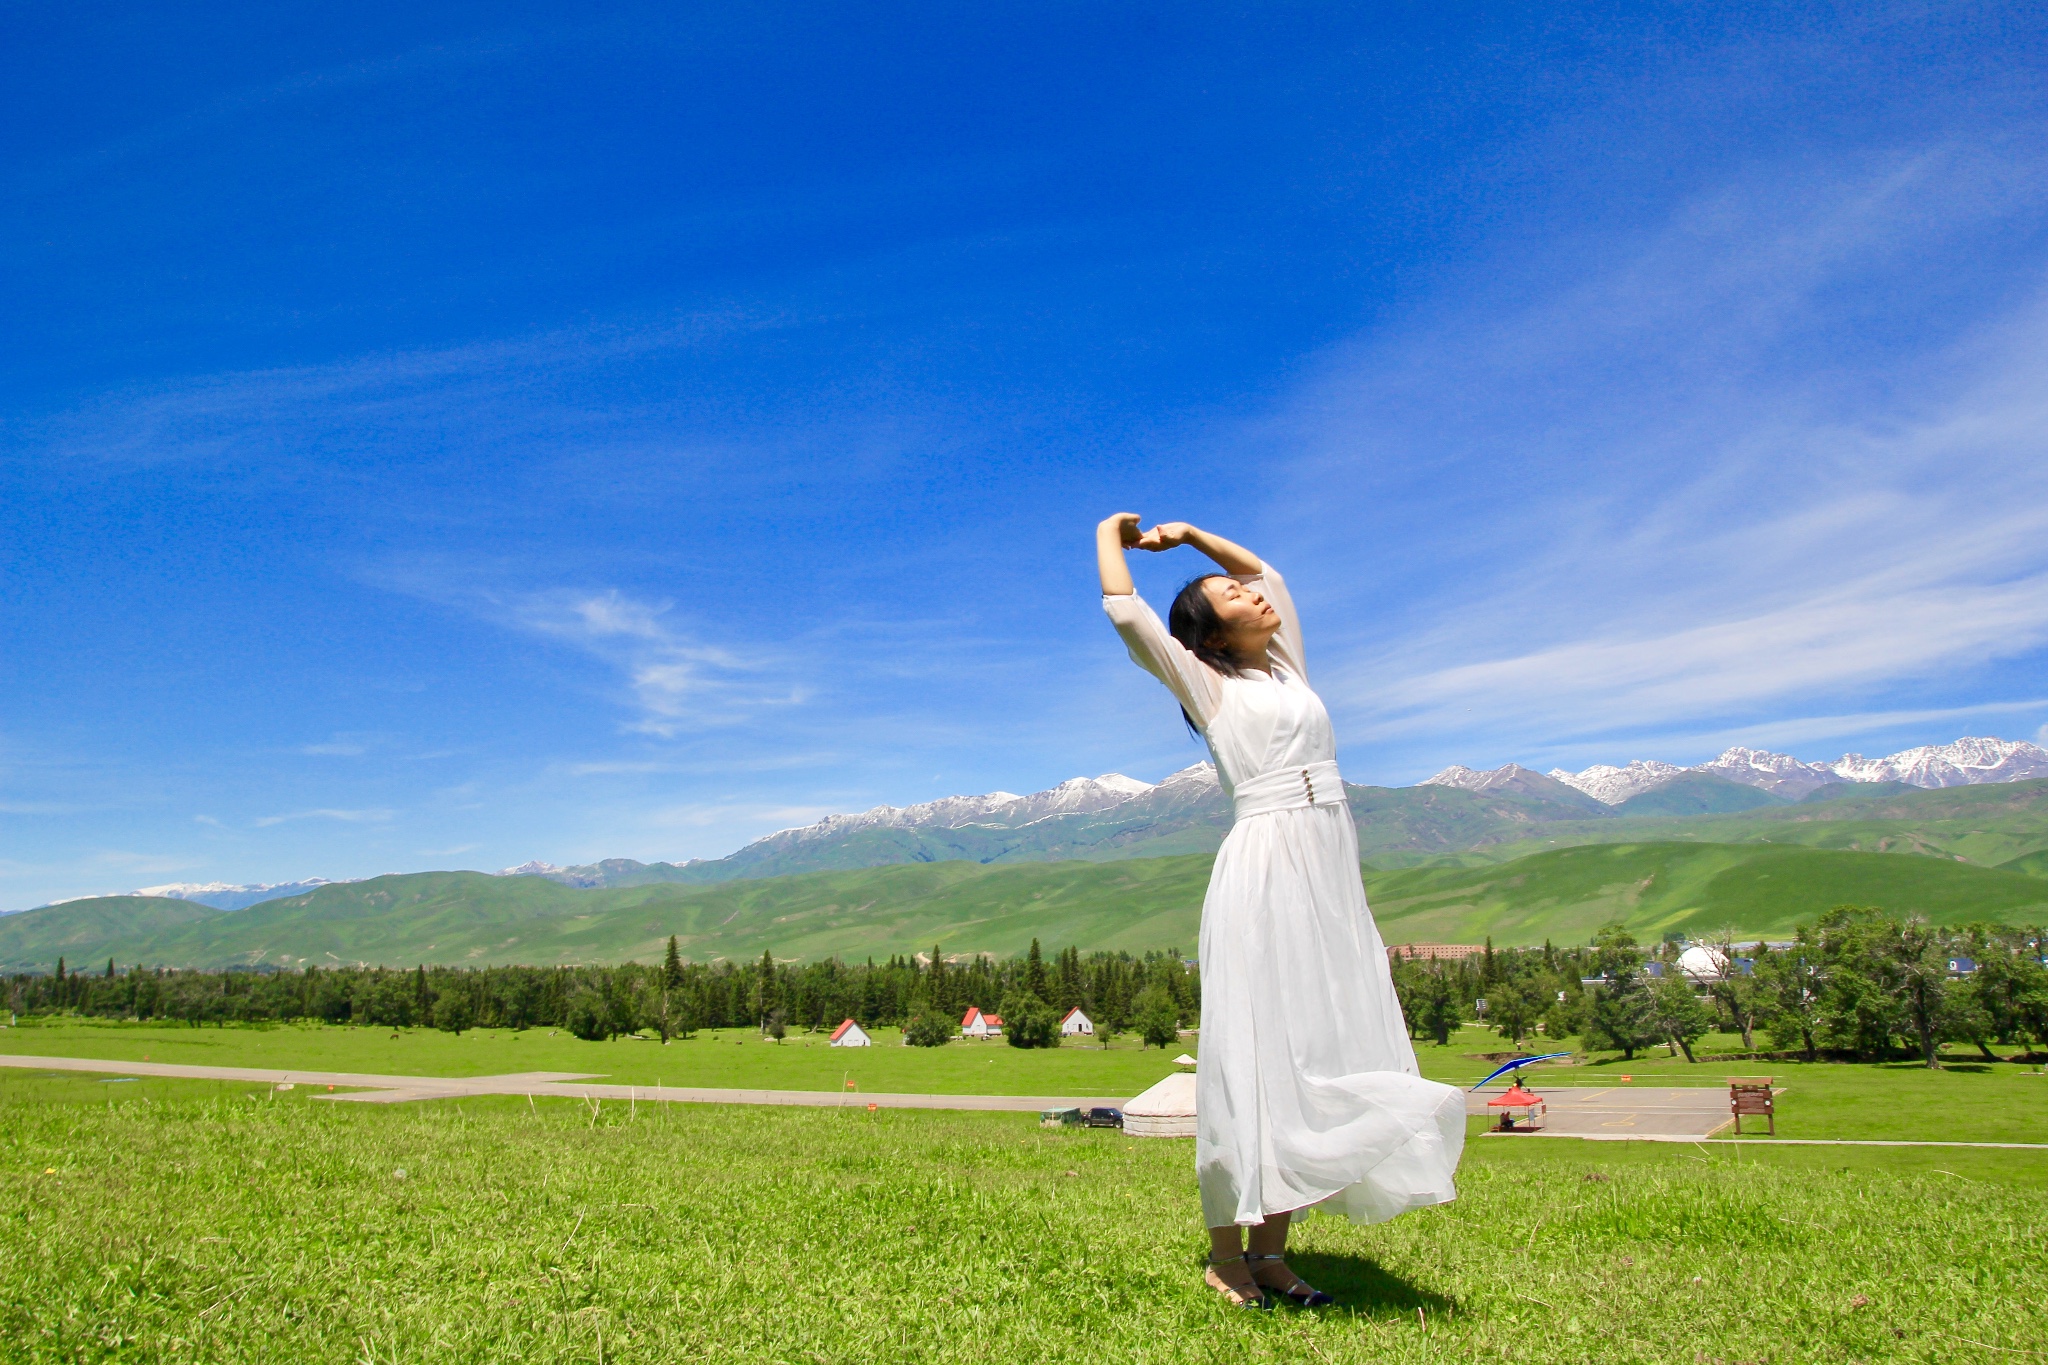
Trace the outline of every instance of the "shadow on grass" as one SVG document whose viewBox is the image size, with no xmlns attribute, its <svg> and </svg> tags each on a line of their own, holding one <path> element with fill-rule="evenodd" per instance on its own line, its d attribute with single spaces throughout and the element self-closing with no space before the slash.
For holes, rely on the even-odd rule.
<svg viewBox="0 0 2048 1365">
<path fill-rule="evenodd" d="M 1371 1318 L 1413 1317 L 1418 1307 L 1432 1318 L 1455 1311 L 1456 1301 L 1393 1274 L 1369 1258 L 1290 1249 L 1287 1263 L 1305 1280 L 1337 1300 L 1333 1310 Z"/>
</svg>

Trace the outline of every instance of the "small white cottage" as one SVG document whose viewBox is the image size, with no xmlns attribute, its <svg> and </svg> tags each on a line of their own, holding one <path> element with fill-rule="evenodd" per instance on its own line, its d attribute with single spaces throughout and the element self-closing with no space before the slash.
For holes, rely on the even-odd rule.
<svg viewBox="0 0 2048 1365">
<path fill-rule="evenodd" d="M 992 1014 L 987 1014 L 974 1007 L 970 1007 L 964 1015 L 960 1025 L 962 1036 L 969 1038 L 987 1038 L 1001 1035 L 1002 1021 L 1000 1017 Z"/>
<path fill-rule="evenodd" d="M 1092 1035 L 1095 1031 L 1093 1023 L 1078 1006 L 1073 1008 L 1065 1015 L 1060 1024 L 1060 1032 L 1063 1036 L 1082 1035 Z"/>
<path fill-rule="evenodd" d="M 848 1018 L 834 1030 L 830 1037 L 830 1046 L 839 1047 L 866 1047 L 871 1045 L 871 1038 L 854 1019 Z"/>
</svg>

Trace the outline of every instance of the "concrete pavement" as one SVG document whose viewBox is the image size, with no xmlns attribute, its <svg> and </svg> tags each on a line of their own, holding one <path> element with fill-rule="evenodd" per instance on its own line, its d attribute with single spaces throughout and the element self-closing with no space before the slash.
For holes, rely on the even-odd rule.
<svg viewBox="0 0 2048 1365">
<path fill-rule="evenodd" d="M 870 1103 L 882 1108 L 1016 1112 L 1073 1107 L 1121 1107 L 1125 1099 L 994 1095 L 950 1095 L 634 1086 L 584 1083 L 593 1078 L 587 1073 L 538 1072 L 459 1078 L 112 1061 L 99 1059 L 0 1055 L 0 1067 L 241 1082 L 274 1085 L 332 1086 L 342 1093 L 315 1097 L 345 1102 L 388 1103 L 488 1095 L 510 1095 L 616 1101 L 864 1108 Z"/>
</svg>

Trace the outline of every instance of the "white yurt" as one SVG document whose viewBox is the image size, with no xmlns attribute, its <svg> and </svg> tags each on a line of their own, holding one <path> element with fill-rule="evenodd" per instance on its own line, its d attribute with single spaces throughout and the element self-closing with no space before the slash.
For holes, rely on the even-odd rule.
<svg viewBox="0 0 2048 1365">
<path fill-rule="evenodd" d="M 1194 1137 L 1196 1129 L 1196 1075 L 1191 1071 L 1178 1071 L 1131 1100 L 1123 1107 L 1124 1119 L 1123 1130 L 1127 1135 L 1145 1137 Z"/>
</svg>

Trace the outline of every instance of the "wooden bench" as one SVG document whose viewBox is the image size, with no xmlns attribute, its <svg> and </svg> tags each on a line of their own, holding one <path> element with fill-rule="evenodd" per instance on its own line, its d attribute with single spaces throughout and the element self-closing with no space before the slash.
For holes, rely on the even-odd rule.
<svg viewBox="0 0 2048 1365">
<path fill-rule="evenodd" d="M 1741 1134 L 1743 1116 L 1761 1116 L 1767 1119 L 1769 1135 L 1775 1135 L 1774 1101 L 1771 1077 L 1761 1078 L 1730 1078 L 1730 1110 L 1734 1117 L 1736 1134 Z"/>
</svg>

